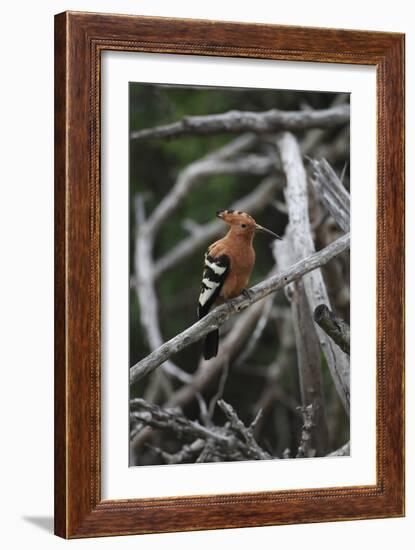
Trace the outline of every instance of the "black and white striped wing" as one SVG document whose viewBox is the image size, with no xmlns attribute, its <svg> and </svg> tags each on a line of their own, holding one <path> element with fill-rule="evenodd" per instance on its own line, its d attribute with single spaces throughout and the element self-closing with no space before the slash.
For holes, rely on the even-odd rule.
<svg viewBox="0 0 415 550">
<path fill-rule="evenodd" d="M 205 257 L 205 261 L 198 306 L 198 317 L 201 318 L 205 316 L 209 311 L 214 302 L 219 295 L 224 282 L 229 272 L 230 260 L 227 255 L 222 255 L 215 258 L 206 253 Z"/>
</svg>

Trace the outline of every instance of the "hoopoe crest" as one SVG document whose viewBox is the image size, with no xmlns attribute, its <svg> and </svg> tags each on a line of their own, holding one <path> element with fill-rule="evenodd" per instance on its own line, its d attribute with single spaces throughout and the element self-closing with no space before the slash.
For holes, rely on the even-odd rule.
<svg viewBox="0 0 415 550">
<path fill-rule="evenodd" d="M 232 210 L 218 210 L 216 215 L 229 226 L 228 233 L 221 239 L 210 245 L 205 255 L 204 267 L 198 306 L 198 315 L 199 319 L 205 316 L 213 306 L 240 295 L 247 287 L 255 262 L 255 252 L 253 246 L 253 240 L 256 232 L 262 232 L 270 234 L 275 238 L 280 238 L 278 235 L 256 223 L 250 215 L 244 212 Z M 216 329 L 207 335 L 204 347 L 204 358 L 209 359 L 217 355 L 218 349 L 219 331 Z"/>
</svg>

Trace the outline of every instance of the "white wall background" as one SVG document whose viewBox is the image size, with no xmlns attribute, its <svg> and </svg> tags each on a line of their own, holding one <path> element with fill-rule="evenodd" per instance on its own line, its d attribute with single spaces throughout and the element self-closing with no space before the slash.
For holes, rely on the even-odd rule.
<svg viewBox="0 0 415 550">
<path fill-rule="evenodd" d="M 0 180 L 1 184 L 0 217 L 1 282 L 0 287 L 0 361 L 3 383 L 0 389 L 0 526 L 1 547 L 9 549 L 30 547 L 46 549 L 61 547 L 66 543 L 52 535 L 53 485 L 53 400 L 53 128 L 53 15 L 65 9 L 301 25 L 407 32 L 407 98 L 415 96 L 415 33 L 410 2 L 404 0 L 368 2 L 350 0 L 341 3 L 325 0 L 288 2 L 264 0 L 252 2 L 213 0 L 206 2 L 155 0 L 136 1 L 118 0 L 44 0 L 40 2 L 9 1 L 2 4 L 0 22 L 1 56 L 0 117 L 1 145 Z M 160 549 L 172 546 L 183 549 L 198 548 L 261 547 L 311 548 L 340 550 L 370 544 L 381 550 L 397 546 L 404 549 L 412 547 L 411 534 L 415 533 L 415 478 L 414 473 L 415 429 L 415 384 L 414 365 L 415 296 L 414 285 L 408 285 L 407 292 L 407 518 L 307 525 L 86 540 L 69 543 L 82 547 L 110 547 Z M 415 120 L 414 103 L 407 101 L 407 281 L 415 280 L 415 254 L 411 238 L 415 233 L 415 161 L 409 152 L 414 151 Z M 25 346 L 20 345 L 23 334 Z"/>
</svg>

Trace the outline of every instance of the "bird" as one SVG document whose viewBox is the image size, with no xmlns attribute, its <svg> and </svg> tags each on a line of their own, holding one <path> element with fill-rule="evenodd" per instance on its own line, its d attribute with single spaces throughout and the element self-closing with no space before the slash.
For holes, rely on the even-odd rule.
<svg viewBox="0 0 415 550">
<path fill-rule="evenodd" d="M 247 287 L 255 262 L 255 251 L 253 247 L 253 240 L 257 231 L 269 234 L 275 238 L 280 239 L 277 234 L 256 223 L 253 217 L 242 211 L 219 209 L 215 215 L 229 226 L 227 234 L 221 239 L 211 244 L 204 256 L 204 266 L 198 304 L 198 318 L 203 319 L 214 305 L 218 305 L 231 298 L 247 293 Z M 206 335 L 203 353 L 205 361 L 218 355 L 219 332 L 217 328 Z"/>
</svg>

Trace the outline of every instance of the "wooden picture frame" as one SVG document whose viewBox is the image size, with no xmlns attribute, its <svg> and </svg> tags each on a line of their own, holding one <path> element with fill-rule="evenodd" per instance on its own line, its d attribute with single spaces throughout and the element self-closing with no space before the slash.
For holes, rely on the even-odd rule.
<svg viewBox="0 0 415 550">
<path fill-rule="evenodd" d="M 55 534 L 67 538 L 225 528 L 403 516 L 404 509 L 404 34 L 157 18 L 118 15 L 64 12 L 55 17 Z M 106 50 L 168 53 L 265 59 L 374 65 L 377 73 L 377 386 L 376 450 L 377 480 L 374 486 L 341 487 L 239 494 L 103 501 L 101 497 L 100 358 L 100 73 L 101 52 Z"/>
</svg>

